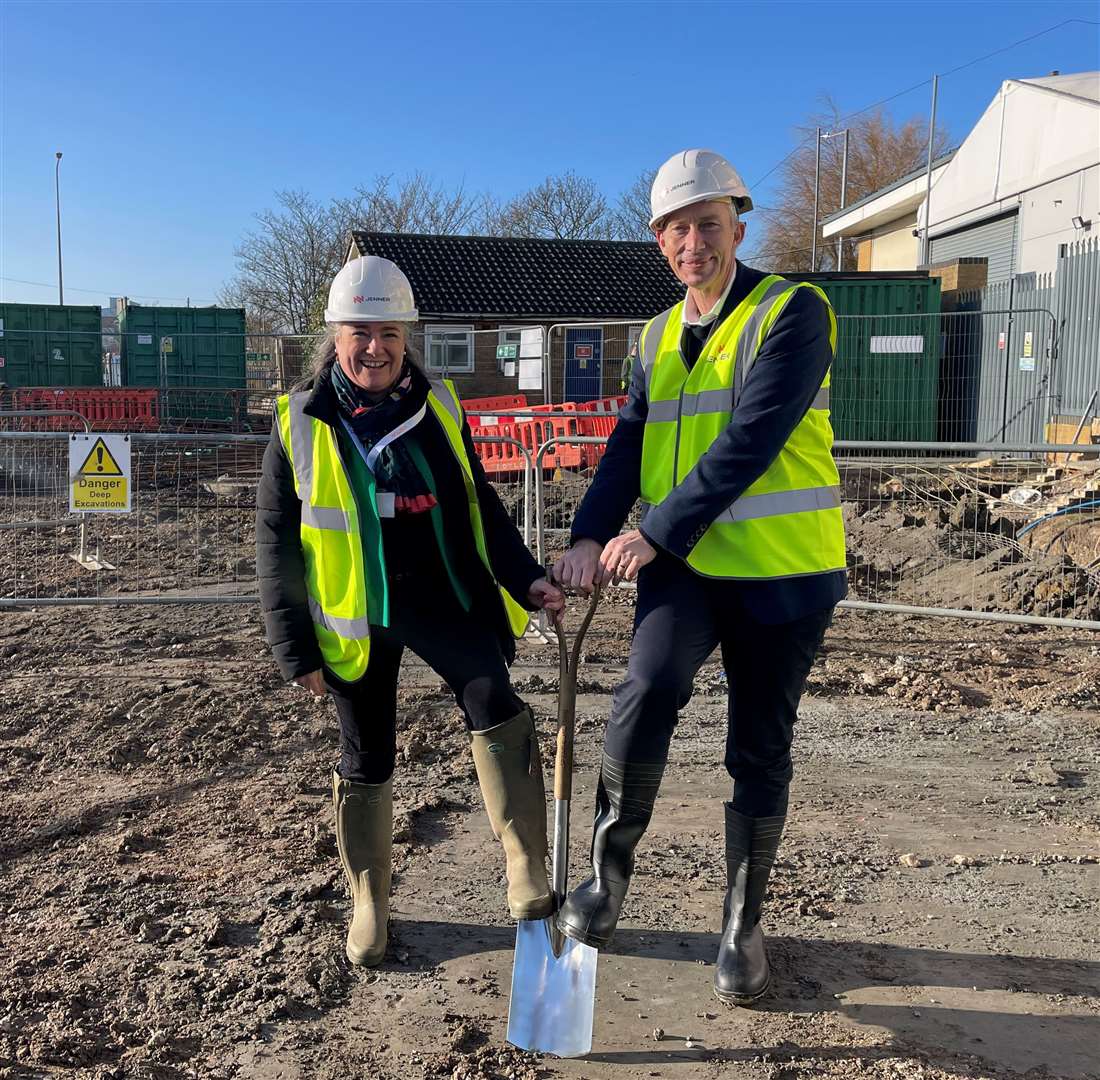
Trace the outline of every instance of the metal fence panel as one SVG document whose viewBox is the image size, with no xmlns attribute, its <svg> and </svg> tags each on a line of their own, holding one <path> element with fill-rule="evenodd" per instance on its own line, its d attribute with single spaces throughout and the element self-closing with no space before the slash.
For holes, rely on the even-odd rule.
<svg viewBox="0 0 1100 1080">
<path fill-rule="evenodd" d="M 1058 413 L 1078 417 L 1096 404 L 1092 397 L 1100 388 L 1100 239 L 1092 238 L 1067 246 L 1059 261 L 1057 273 L 1057 298 L 1055 305 L 1060 324 L 1058 367 Z"/>
</svg>

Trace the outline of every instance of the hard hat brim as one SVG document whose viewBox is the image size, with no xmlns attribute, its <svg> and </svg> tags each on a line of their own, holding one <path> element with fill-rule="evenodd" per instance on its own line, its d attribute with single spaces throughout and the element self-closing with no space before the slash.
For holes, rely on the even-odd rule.
<svg viewBox="0 0 1100 1080">
<path fill-rule="evenodd" d="M 732 196 L 727 192 L 713 191 L 708 193 L 700 193 L 685 198 L 662 210 L 660 214 L 651 218 L 649 222 L 649 228 L 654 229 L 658 221 L 665 219 L 672 213 L 687 206 L 708 201 L 731 200 L 738 214 L 752 210 L 753 204 L 750 196 Z"/>
<path fill-rule="evenodd" d="M 419 317 L 418 309 L 414 308 L 401 312 L 370 315 L 361 311 L 347 312 L 341 312 L 327 307 L 323 316 L 326 325 L 335 325 L 343 323 L 382 322 L 417 322 Z"/>
</svg>

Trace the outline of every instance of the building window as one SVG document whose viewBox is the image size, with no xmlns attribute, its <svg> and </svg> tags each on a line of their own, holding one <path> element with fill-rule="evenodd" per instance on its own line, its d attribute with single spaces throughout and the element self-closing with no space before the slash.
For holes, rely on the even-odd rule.
<svg viewBox="0 0 1100 1080">
<path fill-rule="evenodd" d="M 425 329 L 425 359 L 427 368 L 432 371 L 452 373 L 457 372 L 474 372 L 474 363 L 473 326 L 439 325 L 428 325 Z"/>
<path fill-rule="evenodd" d="M 503 375 L 506 371 L 505 364 L 512 364 L 512 373 L 518 369 L 518 363 L 522 333 L 520 329 L 507 329 L 501 328 L 498 333 L 497 363 L 498 373 Z"/>
</svg>

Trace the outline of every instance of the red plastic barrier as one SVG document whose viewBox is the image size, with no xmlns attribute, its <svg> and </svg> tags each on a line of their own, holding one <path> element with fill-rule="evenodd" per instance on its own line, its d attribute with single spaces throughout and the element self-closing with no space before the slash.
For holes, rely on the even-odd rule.
<svg viewBox="0 0 1100 1080">
<path fill-rule="evenodd" d="M 502 395 L 462 400 L 463 409 L 467 412 L 479 412 L 492 413 L 510 409 L 527 409 L 527 398 L 525 394 Z"/>
<path fill-rule="evenodd" d="M 508 442 L 475 442 L 474 446 L 486 474 L 521 473 L 525 470 L 526 459 L 520 447 Z M 518 439 L 517 425 L 505 423 L 480 429 L 478 434 L 488 437 L 498 435 L 504 438 Z"/>
<path fill-rule="evenodd" d="M 515 424 L 519 440 L 530 452 L 533 459 L 540 445 L 555 437 L 579 434 L 577 417 L 550 417 Z M 584 464 L 584 445 L 571 445 L 564 443 L 554 445 L 543 454 L 542 463 L 544 468 L 566 467 L 577 468 Z"/>
<path fill-rule="evenodd" d="M 158 393 L 156 389 L 74 387 L 58 388 L 32 388 L 16 388 L 12 392 L 12 408 L 18 410 L 72 410 L 87 419 L 93 430 L 108 431 L 154 431 L 159 429 Z M 67 431 L 83 429 L 83 424 L 76 416 L 52 416 L 40 418 L 25 418 L 25 427 L 29 429 Z"/>
<path fill-rule="evenodd" d="M 591 401 L 580 403 L 576 406 L 578 412 L 615 415 L 626 402 L 627 396 L 619 396 L 597 399 Z"/>
</svg>

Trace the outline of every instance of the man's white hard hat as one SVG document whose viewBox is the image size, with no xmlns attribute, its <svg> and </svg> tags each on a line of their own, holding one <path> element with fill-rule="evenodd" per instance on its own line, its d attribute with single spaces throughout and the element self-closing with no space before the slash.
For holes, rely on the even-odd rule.
<svg viewBox="0 0 1100 1080">
<path fill-rule="evenodd" d="M 724 157 L 708 149 L 689 149 L 676 154 L 663 164 L 657 172 L 651 190 L 651 228 L 669 213 L 695 203 L 725 198 L 731 199 L 736 212 L 741 213 L 752 209 L 753 204 L 747 188 L 739 175 Z"/>
<path fill-rule="evenodd" d="M 367 255 L 355 258 L 346 263 L 333 279 L 324 316 L 325 322 L 330 325 L 348 322 L 414 322 L 419 318 L 410 281 L 396 264 L 385 258 Z"/>
</svg>

